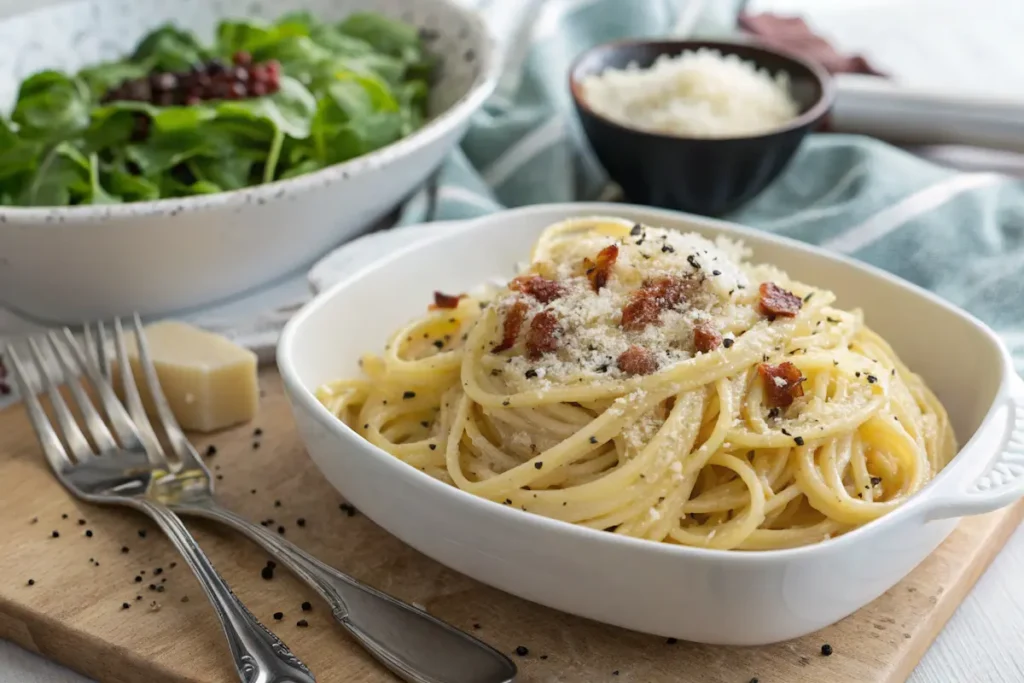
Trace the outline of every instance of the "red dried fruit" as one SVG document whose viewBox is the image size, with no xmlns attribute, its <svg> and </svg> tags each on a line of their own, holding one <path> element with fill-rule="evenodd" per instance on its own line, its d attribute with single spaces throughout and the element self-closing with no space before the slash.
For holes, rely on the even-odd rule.
<svg viewBox="0 0 1024 683">
<path fill-rule="evenodd" d="M 650 374 L 656 371 L 658 367 L 657 361 L 652 353 L 648 350 L 642 347 L 634 345 L 630 347 L 619 356 L 617 360 L 617 366 L 623 372 L 629 375 L 645 375 Z"/>
<path fill-rule="evenodd" d="M 595 292 L 599 291 L 606 285 L 612 269 L 617 259 L 618 253 L 618 245 L 612 244 L 601 250 L 593 261 L 585 257 L 583 263 L 586 274 Z"/>
<path fill-rule="evenodd" d="M 565 290 L 560 282 L 537 275 L 515 277 L 508 285 L 511 290 L 521 292 L 544 304 L 547 304 L 563 295 Z"/>
<path fill-rule="evenodd" d="M 805 379 L 799 369 L 792 363 L 787 361 L 777 365 L 762 363 L 758 365 L 758 371 L 763 381 L 766 403 L 770 407 L 786 407 L 792 404 L 794 399 L 804 395 L 802 383 Z"/>
<path fill-rule="evenodd" d="M 698 353 L 707 353 L 714 350 L 720 346 L 722 342 L 722 336 L 718 331 L 712 322 L 702 322 L 694 327 L 694 342 L 695 348 Z"/>
<path fill-rule="evenodd" d="M 558 341 L 557 337 L 559 329 L 558 320 L 553 312 L 546 310 L 536 314 L 531 322 L 527 335 L 526 344 L 528 356 L 531 360 L 536 360 L 546 353 L 554 352 L 558 347 Z"/>
<path fill-rule="evenodd" d="M 800 311 L 803 302 L 801 298 L 771 282 L 765 282 L 760 285 L 760 308 L 763 315 L 793 317 Z"/>
<path fill-rule="evenodd" d="M 517 339 L 525 317 L 528 307 L 526 303 L 522 301 L 516 301 L 509 309 L 505 317 L 503 324 L 503 337 L 501 343 L 493 348 L 491 352 L 496 353 L 507 350 L 513 347 Z"/>
<path fill-rule="evenodd" d="M 466 296 L 465 294 L 453 295 L 449 295 L 435 290 L 434 295 L 434 303 L 429 306 L 429 310 L 448 309 L 452 309 L 457 308 L 460 300 Z"/>
</svg>

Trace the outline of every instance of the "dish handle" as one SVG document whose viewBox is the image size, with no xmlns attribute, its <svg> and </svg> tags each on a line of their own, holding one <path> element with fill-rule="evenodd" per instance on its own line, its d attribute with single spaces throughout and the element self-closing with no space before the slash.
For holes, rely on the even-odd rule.
<svg viewBox="0 0 1024 683">
<path fill-rule="evenodd" d="M 1009 396 L 1004 400 L 1006 421 L 1003 434 L 996 439 L 995 455 L 973 475 L 948 480 L 941 495 L 936 497 L 927 514 L 928 520 L 940 520 L 987 513 L 1007 506 L 1024 496 L 1024 381 L 1015 376 L 1011 381 Z"/>
</svg>

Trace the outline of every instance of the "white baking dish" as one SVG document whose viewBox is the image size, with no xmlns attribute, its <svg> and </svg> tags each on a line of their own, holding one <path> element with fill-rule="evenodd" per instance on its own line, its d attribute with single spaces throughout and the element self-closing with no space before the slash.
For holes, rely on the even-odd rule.
<svg viewBox="0 0 1024 683">
<path fill-rule="evenodd" d="M 989 328 L 935 296 L 880 271 L 806 245 L 718 221 L 638 207 L 608 204 L 536 206 L 491 216 L 409 245 L 353 274 L 309 304 L 286 327 L 278 351 L 279 365 L 300 431 L 312 457 L 332 484 L 371 519 L 421 552 L 480 581 L 550 607 L 635 630 L 706 643 L 741 645 L 763 644 L 802 636 L 843 618 L 892 587 L 943 541 L 961 516 L 986 512 L 1009 504 L 1024 495 L 1024 383 L 1014 374 L 1007 352 Z M 463 291 L 494 276 L 509 276 L 544 226 L 573 215 L 616 214 L 655 225 L 742 238 L 755 251 L 755 260 L 775 263 L 798 279 L 834 290 L 842 307 L 863 307 L 870 326 L 889 340 L 903 360 L 926 379 L 948 410 L 962 450 L 946 469 L 918 495 L 891 514 L 839 538 L 808 547 L 768 552 L 713 551 L 637 540 L 554 521 L 480 499 L 435 480 L 365 442 L 319 404 L 312 392 L 324 381 L 358 374 L 357 359 L 361 353 L 380 350 L 390 332 L 424 309 L 433 290 Z"/>
</svg>

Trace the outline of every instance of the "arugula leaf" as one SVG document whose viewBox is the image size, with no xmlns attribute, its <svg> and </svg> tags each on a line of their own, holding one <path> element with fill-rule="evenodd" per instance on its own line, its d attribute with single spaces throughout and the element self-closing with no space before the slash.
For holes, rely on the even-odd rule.
<svg viewBox="0 0 1024 683">
<path fill-rule="evenodd" d="M 253 160 L 240 156 L 229 156 L 219 158 L 201 157 L 190 160 L 188 166 L 193 175 L 197 178 L 217 185 L 226 190 L 234 190 L 244 188 L 251 184 L 251 172 L 254 164 Z"/>
<path fill-rule="evenodd" d="M 9 123 L 0 116 L 0 182 L 29 174 L 34 170 L 38 158 L 42 153 L 45 147 L 42 143 L 24 139 L 17 134 Z"/>
<path fill-rule="evenodd" d="M 21 135 L 28 138 L 55 140 L 73 135 L 89 126 L 90 117 L 87 90 L 82 83 L 62 73 L 55 71 L 44 71 L 35 74 L 22 83 L 11 119 L 17 124 Z"/>
<path fill-rule="evenodd" d="M 145 64 L 151 69 L 163 71 L 185 71 L 193 65 L 203 63 L 211 54 L 199 44 L 197 39 L 192 33 L 178 28 L 172 25 L 165 25 L 158 28 L 143 38 L 130 58 L 131 62 Z"/>
<path fill-rule="evenodd" d="M 127 172 L 119 168 L 115 168 L 106 173 L 107 185 L 113 193 L 121 197 L 126 201 L 148 201 L 160 198 L 160 189 L 158 185 L 147 179 Z"/>
<path fill-rule="evenodd" d="M 112 204 L 121 203 L 120 199 L 109 194 L 103 187 L 100 181 L 100 175 L 99 160 L 97 155 L 94 153 L 88 157 L 89 167 L 90 193 L 88 199 L 90 203 L 95 205 L 104 204 Z"/>
</svg>

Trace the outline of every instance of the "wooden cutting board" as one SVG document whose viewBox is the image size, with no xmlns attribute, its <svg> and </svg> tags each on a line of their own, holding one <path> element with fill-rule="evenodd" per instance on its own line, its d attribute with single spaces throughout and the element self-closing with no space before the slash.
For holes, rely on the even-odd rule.
<svg viewBox="0 0 1024 683">
<path fill-rule="evenodd" d="M 727 648 L 670 642 L 562 614 L 494 590 L 447 569 L 406 546 L 345 505 L 307 457 L 296 434 L 276 372 L 268 369 L 260 377 L 265 394 L 256 423 L 197 441 L 200 452 L 213 443 L 218 453 L 210 459 L 224 503 L 251 519 L 266 522 L 323 560 L 475 634 L 512 656 L 521 669 L 519 681 L 738 683 L 855 683 L 904 681 L 959 603 L 1023 517 L 1023 506 L 964 521 L 944 545 L 903 582 L 861 611 L 824 631 L 795 641 L 763 648 Z M 49 474 L 24 413 L 17 405 L 0 414 L 0 636 L 105 683 L 235 683 L 236 678 L 215 617 L 196 581 L 165 539 L 144 517 L 124 510 L 85 505 L 72 499 Z M 202 546 L 240 598 L 306 662 L 322 683 L 395 681 L 348 637 L 310 590 L 281 569 L 270 581 L 260 578 L 267 556 L 242 538 L 204 523 L 189 522 Z M 835 650 L 830 658 L 820 655 L 824 642 Z M 517 645 L 529 648 L 526 656 L 514 655 Z M 312 612 L 301 611 L 303 600 L 313 603 Z"/>
</svg>

